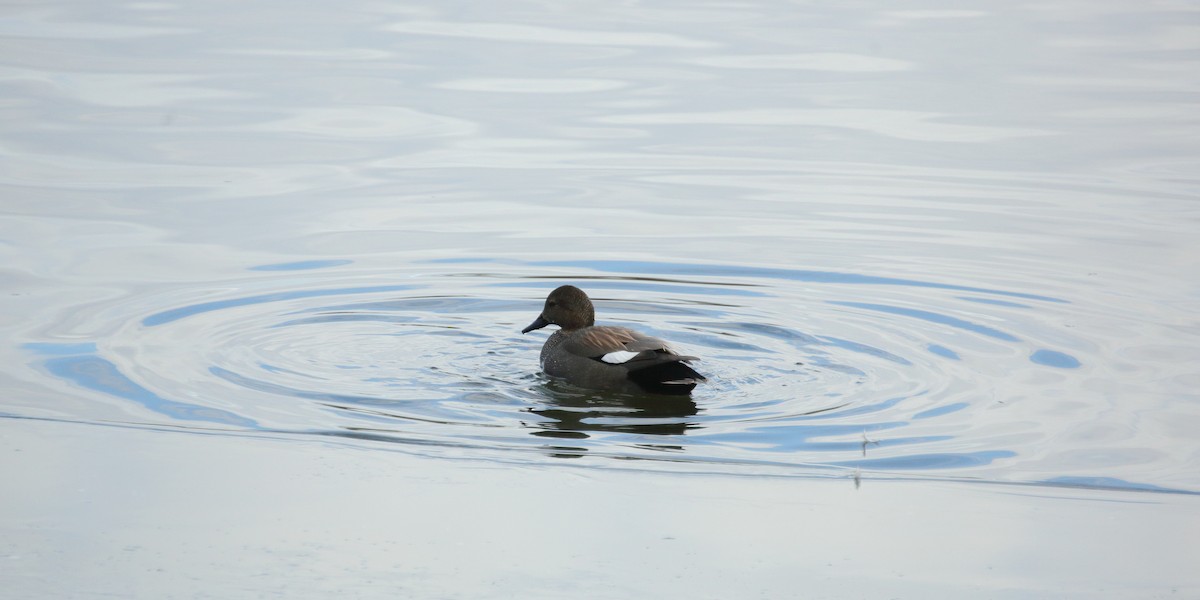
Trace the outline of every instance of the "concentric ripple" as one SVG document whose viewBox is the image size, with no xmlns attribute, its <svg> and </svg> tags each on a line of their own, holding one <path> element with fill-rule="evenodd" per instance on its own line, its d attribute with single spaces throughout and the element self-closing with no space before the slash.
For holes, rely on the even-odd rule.
<svg viewBox="0 0 1200 600">
<path fill-rule="evenodd" d="M 984 475 L 1020 458 L 1020 443 L 1044 435 L 1033 422 L 982 416 L 1005 405 L 1004 374 L 1051 378 L 1084 362 L 1065 349 L 1039 340 L 1038 315 L 1067 306 L 1062 299 L 1023 293 L 856 274 L 695 264 L 628 262 L 535 262 L 462 259 L 429 263 L 429 270 L 397 282 L 344 261 L 312 261 L 254 267 L 252 279 L 147 296 L 104 308 L 114 333 L 88 342 L 26 344 L 45 373 L 102 397 L 109 413 L 98 421 L 274 435 L 324 436 L 398 444 L 417 452 L 462 452 L 528 462 L 580 456 L 653 459 L 733 470 L 788 468 Z M 544 332 L 522 336 L 519 331 L 539 310 L 546 292 L 565 281 L 580 285 L 594 297 L 601 322 L 625 322 L 704 358 L 696 366 L 711 379 L 690 398 L 636 397 L 588 392 L 547 378 L 538 372 L 537 358 Z M 997 383 L 980 387 L 981 374 Z"/>
</svg>

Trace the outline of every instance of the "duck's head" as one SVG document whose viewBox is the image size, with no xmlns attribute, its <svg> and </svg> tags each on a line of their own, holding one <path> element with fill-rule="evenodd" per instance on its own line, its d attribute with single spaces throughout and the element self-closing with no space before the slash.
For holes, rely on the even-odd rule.
<svg viewBox="0 0 1200 600">
<path fill-rule="evenodd" d="M 594 325 L 594 307 L 587 295 L 579 288 L 569 285 L 564 285 L 551 292 L 547 298 L 542 311 L 538 318 L 521 332 L 523 333 L 542 328 L 551 324 L 557 325 L 564 330 L 573 330 Z"/>
</svg>

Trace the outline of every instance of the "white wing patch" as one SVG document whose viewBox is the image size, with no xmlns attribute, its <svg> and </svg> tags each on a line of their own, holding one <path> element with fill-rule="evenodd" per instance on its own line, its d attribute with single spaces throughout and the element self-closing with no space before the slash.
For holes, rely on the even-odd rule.
<svg viewBox="0 0 1200 600">
<path fill-rule="evenodd" d="M 601 356 L 601 360 L 606 363 L 613 364 L 623 364 L 639 354 L 638 352 L 622 351 L 615 351 Z"/>
</svg>

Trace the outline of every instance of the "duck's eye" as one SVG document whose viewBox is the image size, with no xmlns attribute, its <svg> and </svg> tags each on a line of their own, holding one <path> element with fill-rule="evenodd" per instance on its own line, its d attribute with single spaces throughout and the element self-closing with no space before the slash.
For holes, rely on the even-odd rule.
<svg viewBox="0 0 1200 600">
<path fill-rule="evenodd" d="M 547 303 L 547 307 L 555 307 L 557 304 L 557 302 L 553 301 L 551 301 Z"/>
</svg>

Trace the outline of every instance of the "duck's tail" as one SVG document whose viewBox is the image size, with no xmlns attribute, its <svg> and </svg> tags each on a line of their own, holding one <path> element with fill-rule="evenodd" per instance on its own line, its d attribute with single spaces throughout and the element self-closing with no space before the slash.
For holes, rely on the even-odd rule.
<svg viewBox="0 0 1200 600">
<path fill-rule="evenodd" d="M 639 369 L 629 371 L 628 378 L 647 392 L 659 394 L 680 395 L 690 394 L 699 382 L 706 381 L 705 377 L 680 360 L 673 360 L 661 362 Z"/>
</svg>

